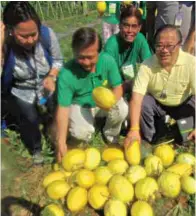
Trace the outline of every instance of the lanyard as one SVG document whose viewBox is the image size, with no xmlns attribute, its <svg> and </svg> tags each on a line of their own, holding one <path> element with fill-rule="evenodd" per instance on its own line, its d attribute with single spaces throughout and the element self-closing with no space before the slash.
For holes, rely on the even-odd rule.
<svg viewBox="0 0 196 216">
<path fill-rule="evenodd" d="M 121 75 L 124 82 L 126 80 L 124 75 L 122 71 L 122 67 L 123 65 L 128 59 L 132 50 L 132 43 L 131 46 L 128 51 L 120 67 Z"/>
<path fill-rule="evenodd" d="M 29 57 L 28 59 L 27 57 L 26 62 L 27 66 L 34 72 L 32 73 L 36 75 L 37 78 L 37 69 L 36 65 L 35 58 L 33 58 L 35 63 L 35 68 L 31 65 Z"/>
<path fill-rule="evenodd" d="M 43 77 L 39 76 L 36 63 L 35 57 L 33 55 L 33 59 L 35 63 L 35 67 L 34 68 L 30 62 L 30 59 L 28 58 L 26 59 L 26 63 L 27 65 L 31 70 L 32 71 L 34 72 L 30 74 L 34 74 L 37 79 L 39 79 Z"/>
<path fill-rule="evenodd" d="M 30 59 L 28 58 L 26 59 L 26 63 L 28 67 L 32 70 L 34 75 L 36 76 L 32 78 L 35 78 L 35 88 L 37 89 L 39 82 L 40 84 L 40 79 L 39 81 L 40 77 L 38 77 L 37 67 L 35 58 L 33 55 L 33 59 L 35 63 L 35 69 L 30 62 Z"/>
</svg>

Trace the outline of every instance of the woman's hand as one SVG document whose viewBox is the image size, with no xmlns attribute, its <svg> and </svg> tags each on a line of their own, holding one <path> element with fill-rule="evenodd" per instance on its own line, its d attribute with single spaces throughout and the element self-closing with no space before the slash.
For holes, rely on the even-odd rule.
<svg viewBox="0 0 196 216">
<path fill-rule="evenodd" d="M 43 84 L 44 88 L 52 92 L 55 91 L 55 86 L 56 86 L 54 78 L 50 76 L 48 76 L 43 80 Z"/>
<path fill-rule="evenodd" d="M 138 140 L 139 143 L 141 143 L 141 139 L 140 132 L 138 131 L 129 131 L 129 133 L 128 133 L 124 142 L 124 147 L 128 147 L 134 140 Z"/>
</svg>

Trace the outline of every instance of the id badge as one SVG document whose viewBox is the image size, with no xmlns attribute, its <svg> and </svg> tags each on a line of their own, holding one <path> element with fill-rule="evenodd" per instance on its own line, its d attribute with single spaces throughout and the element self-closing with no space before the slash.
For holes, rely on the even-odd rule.
<svg viewBox="0 0 196 216">
<path fill-rule="evenodd" d="M 116 12 L 116 4 L 114 3 L 109 3 L 109 14 L 115 14 Z"/>
<path fill-rule="evenodd" d="M 134 70 L 133 65 L 124 65 L 126 66 L 122 66 L 122 72 L 126 80 L 130 80 L 134 78 Z"/>
<path fill-rule="evenodd" d="M 178 12 L 175 17 L 175 20 L 174 25 L 178 27 L 180 27 L 182 24 L 183 16 L 183 12 Z"/>
</svg>

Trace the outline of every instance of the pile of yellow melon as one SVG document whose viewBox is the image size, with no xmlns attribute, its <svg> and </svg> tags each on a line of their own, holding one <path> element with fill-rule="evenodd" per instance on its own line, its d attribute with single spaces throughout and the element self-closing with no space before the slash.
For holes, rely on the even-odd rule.
<svg viewBox="0 0 196 216">
<path fill-rule="evenodd" d="M 143 161 L 141 157 L 140 145 L 136 140 L 130 145 L 123 150 L 119 148 L 109 148 L 105 149 L 101 152 L 95 148 L 89 148 L 85 150 L 81 149 L 75 149 L 69 150 L 63 159 L 61 165 L 56 164 L 53 171 L 46 176 L 42 182 L 48 196 L 54 200 L 61 200 L 62 206 L 52 203 L 44 208 L 42 215 L 60 216 L 64 216 L 64 207 L 68 208 L 73 213 L 81 211 L 86 205 L 90 205 L 95 210 L 103 209 L 105 216 L 124 216 L 128 215 L 135 216 L 154 216 L 153 209 L 150 204 L 152 200 L 156 200 L 157 194 L 161 194 L 166 197 L 176 198 L 182 189 L 185 193 L 192 194 L 196 193 L 196 181 L 192 175 L 195 165 L 195 157 L 189 153 L 182 153 L 177 155 L 171 146 L 167 144 L 163 144 L 156 147 L 153 154 L 147 156 Z M 105 165 L 100 165 L 101 161 L 105 161 Z"/>
</svg>

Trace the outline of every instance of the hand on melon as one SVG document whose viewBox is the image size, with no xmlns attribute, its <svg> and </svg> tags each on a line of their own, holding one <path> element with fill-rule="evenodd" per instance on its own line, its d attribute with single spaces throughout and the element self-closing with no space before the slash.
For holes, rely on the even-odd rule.
<svg viewBox="0 0 196 216">
<path fill-rule="evenodd" d="M 129 131 L 129 133 L 128 133 L 124 142 L 124 146 L 127 147 L 135 140 L 138 140 L 139 144 L 141 141 L 141 137 L 139 131 Z"/>
</svg>

